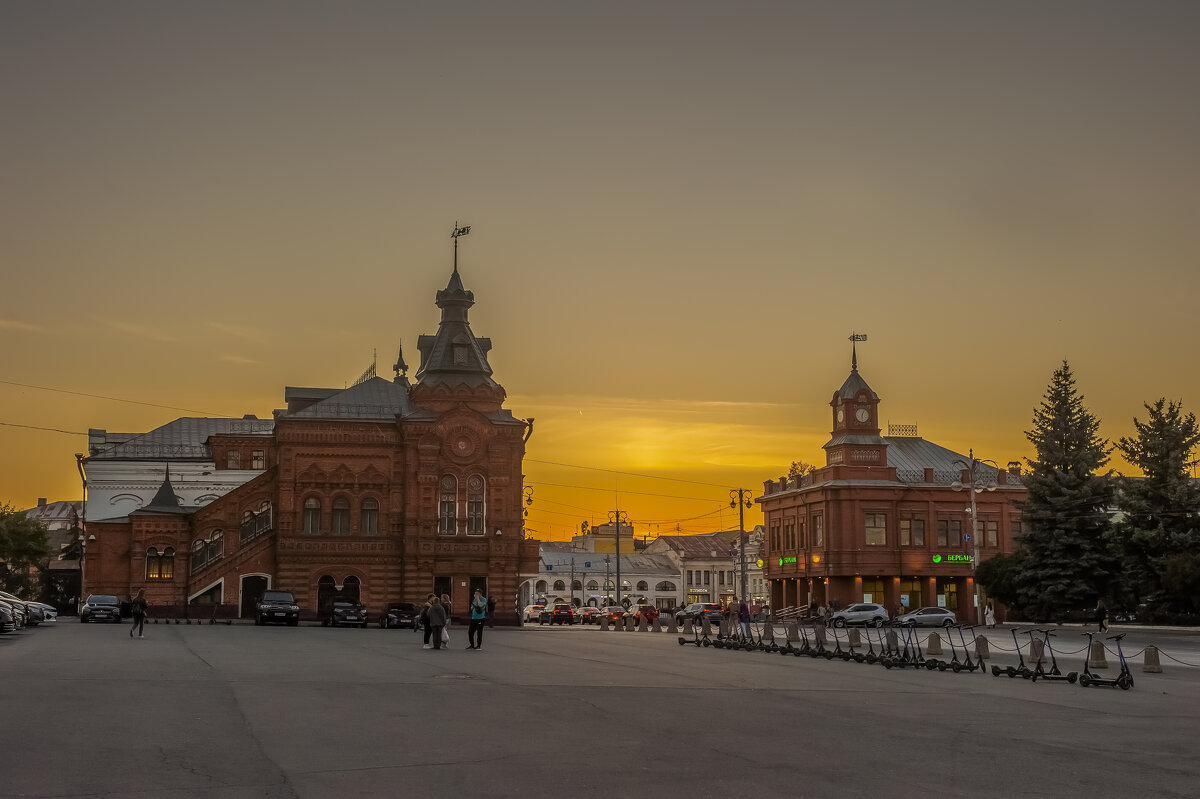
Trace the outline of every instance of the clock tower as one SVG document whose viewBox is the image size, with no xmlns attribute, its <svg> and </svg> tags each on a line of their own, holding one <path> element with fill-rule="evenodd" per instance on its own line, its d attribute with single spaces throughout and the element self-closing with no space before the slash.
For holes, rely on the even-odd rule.
<svg viewBox="0 0 1200 799">
<path fill-rule="evenodd" d="M 886 466 L 886 443 L 880 436 L 881 429 L 878 420 L 879 397 L 869 386 L 857 370 L 856 345 L 852 350 L 852 371 L 841 387 L 833 395 L 831 402 L 833 428 L 830 441 L 824 447 L 827 457 L 827 466 L 841 465 L 858 466 Z M 863 340 L 856 336 L 852 336 L 852 341 Z"/>
</svg>

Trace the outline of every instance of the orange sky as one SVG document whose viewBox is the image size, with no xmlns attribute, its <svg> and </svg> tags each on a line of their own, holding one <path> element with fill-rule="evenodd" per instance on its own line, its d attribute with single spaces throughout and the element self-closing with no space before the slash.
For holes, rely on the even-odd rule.
<svg viewBox="0 0 1200 799">
<path fill-rule="evenodd" d="M 493 338 L 492 364 L 516 415 L 538 419 L 525 470 L 536 496 L 528 526 L 553 539 L 621 504 L 643 533 L 733 528 L 727 487 L 759 488 L 797 458 L 821 464 L 830 425 L 828 399 L 848 373 L 850 332 L 870 334 L 859 350 L 861 371 L 882 399 L 882 420 L 918 424 L 926 439 L 1003 462 L 1031 454 L 1023 433 L 1055 367 L 1067 357 L 1106 437 L 1127 435 L 1144 402 L 1166 395 L 1194 411 L 1200 382 L 1190 353 L 1200 250 L 1200 114 L 1195 98 L 1200 10 L 1192 3 L 937 5 L 681 4 L 179 4 L 81 2 L 0 6 L 0 169 L 6 188 L 0 195 L 0 423 L 72 430 L 148 430 L 185 412 L 11 386 L 15 382 L 230 415 L 271 413 L 288 385 L 340 386 L 357 378 L 376 347 L 384 373 L 400 340 L 415 367 L 417 335 L 437 329 L 433 294 L 448 278 L 452 223 L 473 225 L 459 255 L 476 334 Z M 0 425 L 0 499 L 19 506 L 80 495 L 72 454 L 85 448 L 85 437 Z M 687 479 L 671 483 L 594 469 Z"/>
</svg>

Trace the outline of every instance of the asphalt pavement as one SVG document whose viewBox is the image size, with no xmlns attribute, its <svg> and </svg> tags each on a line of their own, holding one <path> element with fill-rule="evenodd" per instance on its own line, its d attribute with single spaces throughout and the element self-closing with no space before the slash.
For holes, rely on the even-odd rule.
<svg viewBox="0 0 1200 799">
<path fill-rule="evenodd" d="M 0 797 L 265 797 L 524 796 L 619 797 L 918 796 L 1011 797 L 1195 796 L 1200 782 L 1200 749 L 1195 720 L 1200 703 L 1200 669 L 1164 664 L 1163 674 L 1136 673 L 1131 691 L 992 677 L 982 673 L 930 672 L 680 645 L 670 634 L 536 627 L 486 630 L 483 651 L 466 651 L 465 628 L 455 628 L 451 650 L 422 650 L 419 636 L 401 630 L 149 624 L 144 641 L 128 639 L 128 626 L 82 625 L 64 619 L 55 626 L 0 637 Z"/>
</svg>

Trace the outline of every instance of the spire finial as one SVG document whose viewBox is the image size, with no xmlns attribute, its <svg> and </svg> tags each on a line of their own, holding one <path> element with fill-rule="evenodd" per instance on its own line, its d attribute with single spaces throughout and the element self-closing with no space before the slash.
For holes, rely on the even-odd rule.
<svg viewBox="0 0 1200 799">
<path fill-rule="evenodd" d="M 453 274 L 457 274 L 457 257 L 458 237 L 469 234 L 471 228 L 468 226 L 459 227 L 456 220 L 452 234 L 452 238 L 454 242 L 453 271 Z"/>
<path fill-rule="evenodd" d="M 856 342 L 867 340 L 867 334 L 860 334 L 851 332 L 852 333 L 849 339 L 852 343 L 852 372 L 857 372 Z"/>
<path fill-rule="evenodd" d="M 406 375 L 408 367 L 404 360 L 402 352 L 402 341 L 398 346 L 398 351 L 397 360 L 393 368 L 395 372 L 397 382 Z"/>
</svg>

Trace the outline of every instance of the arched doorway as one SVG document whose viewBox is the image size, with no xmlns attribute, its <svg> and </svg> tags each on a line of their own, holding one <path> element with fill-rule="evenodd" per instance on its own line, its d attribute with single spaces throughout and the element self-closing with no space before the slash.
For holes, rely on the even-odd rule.
<svg viewBox="0 0 1200 799">
<path fill-rule="evenodd" d="M 338 599 L 344 601 L 356 603 L 360 601 L 360 591 L 361 585 L 358 577 L 352 576 L 348 576 L 345 580 L 342 589 L 339 593 Z"/>
<path fill-rule="evenodd" d="M 254 618 L 256 611 L 256 605 L 262 597 L 264 592 L 269 586 L 269 578 L 262 575 L 246 575 L 241 578 L 239 617 L 245 619 Z"/>
<path fill-rule="evenodd" d="M 326 618 L 331 611 L 332 603 L 336 597 L 337 593 L 335 582 L 333 577 L 329 575 L 324 575 L 318 580 L 317 587 L 317 613 L 322 618 Z"/>
</svg>

